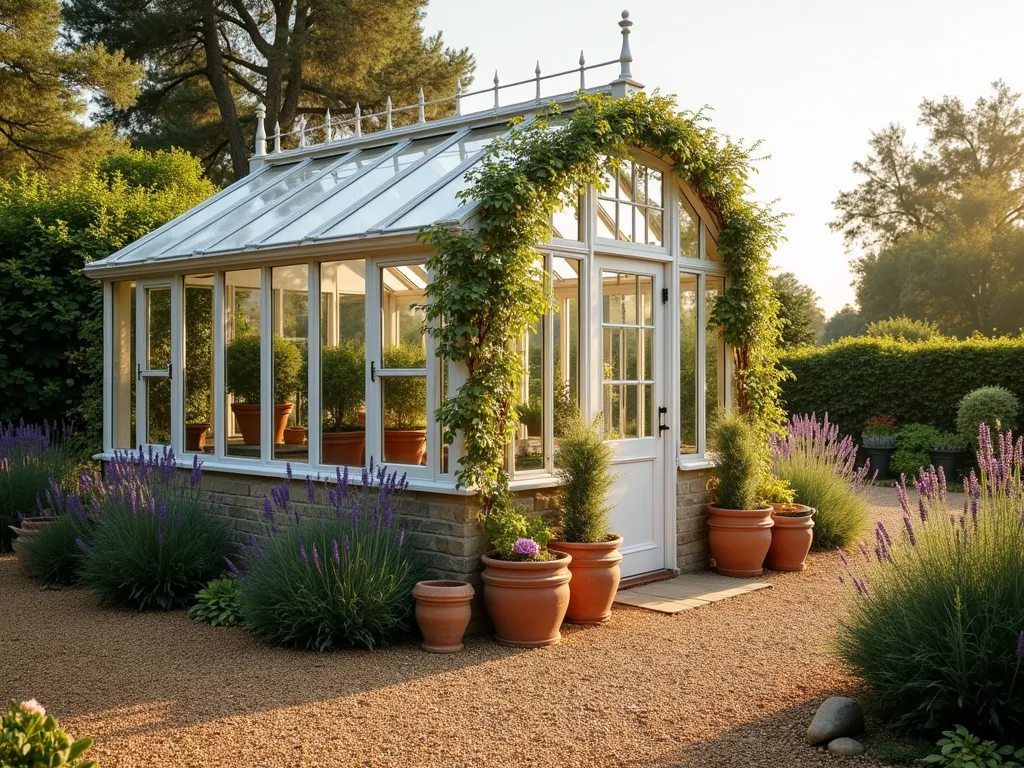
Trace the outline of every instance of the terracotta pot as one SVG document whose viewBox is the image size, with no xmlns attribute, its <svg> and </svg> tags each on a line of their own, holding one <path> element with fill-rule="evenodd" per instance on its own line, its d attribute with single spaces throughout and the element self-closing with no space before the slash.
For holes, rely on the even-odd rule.
<svg viewBox="0 0 1024 768">
<path fill-rule="evenodd" d="M 28 565 L 26 548 L 39 532 L 39 528 L 18 528 L 14 526 L 9 526 L 14 533 L 14 537 L 11 542 L 12 549 L 24 574 L 29 577 L 33 577 Z"/>
<path fill-rule="evenodd" d="M 255 446 L 260 445 L 261 438 L 260 419 L 260 404 L 232 403 L 231 408 L 236 419 L 245 445 Z M 294 407 L 292 403 L 282 403 L 274 406 L 274 444 L 279 444 L 283 442 L 284 432 L 288 419 Z"/>
<path fill-rule="evenodd" d="M 185 447 L 186 451 L 195 452 L 201 452 L 205 450 L 207 433 L 210 428 L 210 423 L 193 423 L 186 425 Z"/>
<path fill-rule="evenodd" d="M 52 524 L 57 518 L 53 516 L 35 516 L 33 517 L 26 517 L 21 520 L 21 529 L 11 527 L 17 534 L 20 529 L 20 535 L 26 536 L 26 538 L 31 538 L 25 534 L 32 532 L 40 530 Z"/>
<path fill-rule="evenodd" d="M 528 437 L 541 437 L 541 425 L 527 425 L 527 433 Z"/>
<path fill-rule="evenodd" d="M 716 570 L 724 575 L 740 577 L 755 577 L 762 574 L 764 561 L 771 544 L 773 522 L 771 517 L 773 510 L 770 506 L 757 510 L 728 510 L 709 505 L 709 545 L 716 564 Z"/>
<path fill-rule="evenodd" d="M 347 432 L 331 432 L 322 434 L 322 463 L 334 465 L 362 467 L 364 463 L 365 445 L 365 432 L 360 430 Z"/>
<path fill-rule="evenodd" d="M 801 571 L 806 569 L 806 558 L 812 544 L 814 523 L 813 516 L 816 510 L 800 504 L 784 505 L 773 505 L 774 511 L 772 515 L 771 544 L 765 562 L 768 568 L 779 571 Z"/>
<path fill-rule="evenodd" d="M 426 430 L 408 430 L 386 429 L 384 433 L 384 464 L 398 464 L 421 465 L 425 464 L 426 450 Z"/>
<path fill-rule="evenodd" d="M 417 583 L 412 592 L 416 601 L 415 616 L 425 641 L 420 646 L 426 651 L 436 653 L 450 653 L 462 650 L 463 646 L 462 639 L 471 617 L 471 609 L 470 602 L 474 594 L 474 588 L 466 582 L 450 580 L 428 580 Z"/>
<path fill-rule="evenodd" d="M 296 446 L 300 446 L 306 444 L 308 431 L 306 427 L 286 427 L 283 434 L 284 440 L 284 444 Z"/>
<path fill-rule="evenodd" d="M 606 623 L 611 618 L 611 608 L 620 580 L 620 564 L 623 557 L 619 550 L 624 539 L 616 534 L 613 539 L 598 543 L 576 543 L 556 541 L 549 542 L 549 550 L 569 554 L 573 558 L 568 568 L 572 575 L 569 604 L 566 614 L 566 621 L 576 624 L 595 625 Z"/>
<path fill-rule="evenodd" d="M 567 610 L 570 596 L 569 582 L 572 576 L 568 568 L 572 557 L 563 553 L 558 559 L 547 561 L 505 561 L 481 555 L 481 560 L 485 567 L 482 575 L 484 602 L 494 626 L 494 637 L 499 643 L 522 647 L 537 647 L 557 644 L 561 641 L 560 626 Z"/>
</svg>

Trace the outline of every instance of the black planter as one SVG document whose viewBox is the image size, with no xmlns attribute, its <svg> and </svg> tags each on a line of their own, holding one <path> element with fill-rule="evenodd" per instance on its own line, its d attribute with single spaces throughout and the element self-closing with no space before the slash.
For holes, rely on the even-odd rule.
<svg viewBox="0 0 1024 768">
<path fill-rule="evenodd" d="M 890 465 L 891 457 L 895 450 L 895 447 L 886 447 L 884 448 L 863 446 L 863 450 L 870 463 L 869 477 L 874 474 L 876 480 L 892 480 L 890 469 Z"/>
<path fill-rule="evenodd" d="M 930 453 L 931 464 L 937 469 L 941 467 L 947 481 L 952 482 L 957 481 L 960 463 L 963 455 L 962 451 L 948 451 L 932 450 Z"/>
</svg>

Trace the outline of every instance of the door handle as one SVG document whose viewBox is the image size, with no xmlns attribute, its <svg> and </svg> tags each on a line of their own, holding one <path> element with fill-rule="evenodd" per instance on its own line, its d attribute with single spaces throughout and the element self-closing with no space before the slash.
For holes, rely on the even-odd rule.
<svg viewBox="0 0 1024 768">
<path fill-rule="evenodd" d="M 663 406 L 658 407 L 659 421 L 659 437 L 667 430 L 669 429 L 669 426 L 664 423 L 664 418 L 668 411 L 667 407 Z"/>
<path fill-rule="evenodd" d="M 371 382 L 375 382 L 376 374 L 376 366 L 375 361 L 371 361 L 371 365 L 370 372 Z"/>
</svg>

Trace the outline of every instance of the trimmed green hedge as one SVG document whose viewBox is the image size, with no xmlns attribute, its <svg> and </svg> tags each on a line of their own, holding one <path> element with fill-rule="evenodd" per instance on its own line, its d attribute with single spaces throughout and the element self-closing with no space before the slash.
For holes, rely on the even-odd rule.
<svg viewBox="0 0 1024 768">
<path fill-rule="evenodd" d="M 780 363 L 794 373 L 795 378 L 782 383 L 785 408 L 791 413 L 827 413 L 832 421 L 839 424 L 842 432 L 859 438 L 864 422 L 873 415 L 891 415 L 902 425 L 913 423 L 929 424 L 943 431 L 956 432 L 958 404 L 964 395 L 980 387 L 994 385 L 1006 387 L 1024 402 L 1024 337 L 970 338 L 966 340 L 940 339 L 924 342 L 909 342 L 888 338 L 843 338 L 825 347 L 797 349 L 783 354 Z"/>
</svg>

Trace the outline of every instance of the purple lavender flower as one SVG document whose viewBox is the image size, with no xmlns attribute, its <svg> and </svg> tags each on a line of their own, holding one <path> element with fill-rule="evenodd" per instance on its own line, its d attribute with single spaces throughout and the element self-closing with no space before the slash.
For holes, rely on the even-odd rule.
<svg viewBox="0 0 1024 768">
<path fill-rule="evenodd" d="M 513 547 L 513 553 L 519 556 L 526 557 L 534 557 L 539 554 L 540 548 L 536 541 L 528 538 L 518 538 Z"/>
<path fill-rule="evenodd" d="M 312 555 L 314 564 L 318 572 L 322 572 L 319 555 L 318 550 L 315 543 L 310 546 L 312 546 Z"/>
<path fill-rule="evenodd" d="M 300 561 L 302 565 L 308 566 L 308 562 L 306 553 L 304 545 L 304 539 L 300 534 L 299 538 L 300 554 Z"/>
<path fill-rule="evenodd" d="M 233 562 L 230 558 L 226 557 L 224 559 L 229 569 L 234 576 L 240 580 L 244 577 L 241 572 Z"/>
<path fill-rule="evenodd" d="M 346 552 L 350 551 L 350 542 L 349 538 L 347 534 L 343 534 L 343 547 Z"/>
<path fill-rule="evenodd" d="M 1017 650 L 1017 658 L 1018 662 L 1024 662 L 1024 631 L 1022 631 L 1018 637 Z"/>
<path fill-rule="evenodd" d="M 315 489 L 313 480 L 311 476 L 307 474 L 306 479 L 306 484 L 307 498 L 308 502 L 312 503 L 315 499 Z"/>
<path fill-rule="evenodd" d="M 340 556 L 339 551 L 338 542 L 336 538 L 332 538 L 332 555 L 335 563 L 340 565 Z"/>
<path fill-rule="evenodd" d="M 89 553 L 90 549 L 80 537 L 76 537 L 75 542 L 76 546 L 84 553 Z"/>
<path fill-rule="evenodd" d="M 903 521 L 908 535 L 909 540 L 912 546 L 916 546 L 916 537 L 912 520 L 909 515 L 904 515 Z"/>
<path fill-rule="evenodd" d="M 264 496 L 263 505 L 264 516 L 268 523 L 274 523 L 274 515 L 273 506 L 270 499 L 266 496 Z"/>
<path fill-rule="evenodd" d="M 400 548 L 403 544 L 405 536 L 406 530 L 403 524 L 399 529 L 395 537 L 395 545 Z"/>
</svg>

